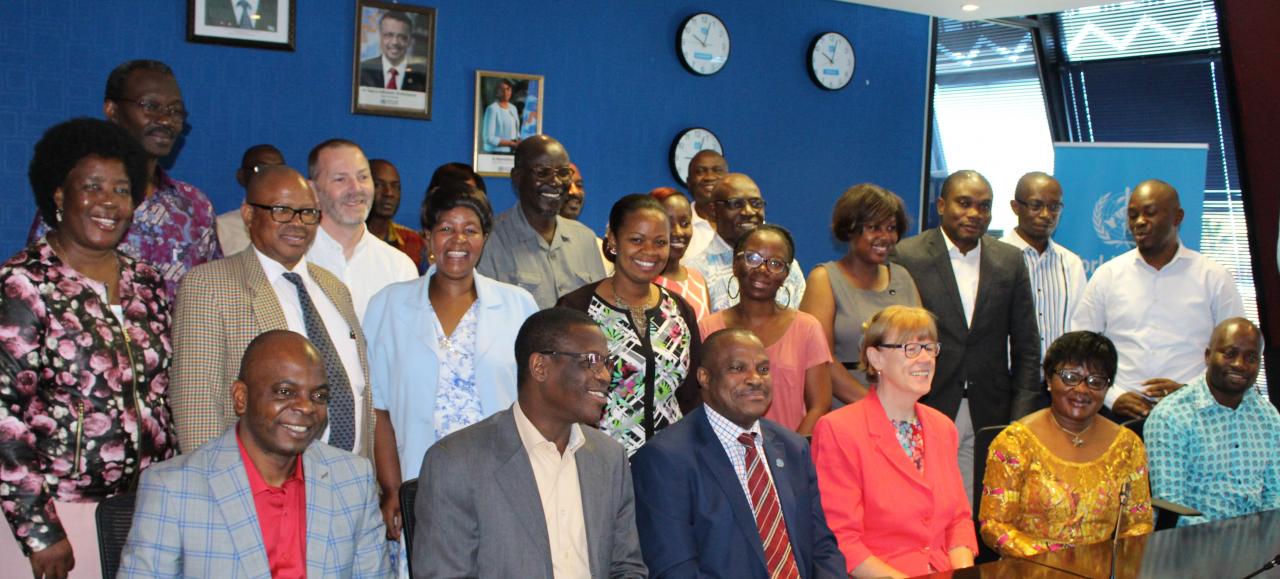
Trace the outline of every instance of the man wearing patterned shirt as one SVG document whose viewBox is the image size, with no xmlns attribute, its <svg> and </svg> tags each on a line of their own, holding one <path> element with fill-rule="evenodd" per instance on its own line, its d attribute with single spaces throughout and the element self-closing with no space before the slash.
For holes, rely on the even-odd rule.
<svg viewBox="0 0 1280 579">
<path fill-rule="evenodd" d="M 189 184 L 172 178 L 159 164 L 159 160 L 170 155 L 184 128 L 187 114 L 175 76 L 166 64 L 153 60 L 133 60 L 117 66 L 108 76 L 104 101 L 104 114 L 108 120 L 126 129 L 137 138 L 149 156 L 148 172 L 152 175 L 145 200 L 136 207 L 131 228 L 119 248 L 124 254 L 150 264 L 161 273 L 171 297 L 175 295 L 179 283 L 188 270 L 197 265 L 222 257 L 215 229 L 215 216 L 211 203 L 200 190 Z M 27 240 L 36 241 L 46 233 L 47 227 L 37 214 Z"/>
<path fill-rule="evenodd" d="M 702 253 L 689 260 L 685 265 L 697 269 L 706 280 L 711 312 L 718 312 L 736 304 L 740 295 L 733 272 L 734 247 L 739 239 L 765 222 L 765 202 L 758 185 L 746 174 L 735 173 L 725 176 L 715 186 L 711 217 L 715 224 L 716 235 Z M 800 304 L 805 288 L 805 277 L 797 259 L 793 259 L 786 279 L 776 298 L 779 304 L 794 308 Z"/>
<path fill-rule="evenodd" d="M 1244 318 L 1231 318 L 1216 326 L 1205 354 L 1207 373 L 1168 396 L 1152 410 L 1145 426 L 1145 440 L 1148 452 L 1153 497 L 1189 506 L 1200 511 L 1203 516 L 1181 517 L 1177 525 L 1185 526 L 1280 508 L 1280 456 L 1275 452 L 1280 446 L 1280 413 L 1254 387 L 1261 363 L 1262 337 L 1257 327 Z"/>
<path fill-rule="evenodd" d="M 999 240 L 1019 248 L 1027 265 L 1037 316 L 1037 322 L 1040 335 L 1040 350 L 1042 359 L 1049 345 L 1064 333 L 1087 282 L 1082 260 L 1074 253 L 1053 241 L 1052 236 L 1058 225 L 1063 207 L 1061 186 L 1056 179 L 1042 172 L 1030 172 L 1021 177 L 1015 188 L 1014 199 L 1010 201 L 1011 210 L 1017 216 L 1018 226 Z"/>
</svg>

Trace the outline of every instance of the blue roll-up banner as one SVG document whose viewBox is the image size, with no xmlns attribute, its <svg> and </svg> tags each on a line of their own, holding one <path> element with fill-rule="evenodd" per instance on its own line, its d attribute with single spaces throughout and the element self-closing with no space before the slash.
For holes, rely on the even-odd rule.
<svg viewBox="0 0 1280 579">
<path fill-rule="evenodd" d="M 1144 180 L 1155 178 L 1171 184 L 1178 192 L 1185 215 L 1180 228 L 1180 237 L 1184 245 L 1198 251 L 1200 244 L 1208 146 L 1202 144 L 1086 143 L 1054 143 L 1055 155 L 1054 176 L 1062 186 L 1064 208 L 1054 240 L 1082 257 L 1088 275 L 1106 261 L 1133 248 L 1134 244 L 1127 226 L 1127 204 L 1132 189 Z"/>
</svg>

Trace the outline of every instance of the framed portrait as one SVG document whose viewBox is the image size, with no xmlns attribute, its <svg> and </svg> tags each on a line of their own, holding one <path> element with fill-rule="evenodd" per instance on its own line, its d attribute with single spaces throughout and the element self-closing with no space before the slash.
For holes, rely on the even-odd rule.
<svg viewBox="0 0 1280 579">
<path fill-rule="evenodd" d="M 374 0 L 357 0 L 356 7 L 355 56 L 353 60 L 352 113 L 392 116 L 429 120 L 431 115 L 436 10 L 432 8 L 399 4 Z"/>
<path fill-rule="evenodd" d="M 188 0 L 187 41 L 284 50 L 295 50 L 296 0 Z"/>
<path fill-rule="evenodd" d="M 487 71 L 477 71 L 475 87 L 475 133 L 473 139 L 473 168 L 479 175 L 507 177 L 514 164 L 514 149 L 521 139 L 542 133 L 542 116 L 544 77 L 537 75 Z"/>
</svg>

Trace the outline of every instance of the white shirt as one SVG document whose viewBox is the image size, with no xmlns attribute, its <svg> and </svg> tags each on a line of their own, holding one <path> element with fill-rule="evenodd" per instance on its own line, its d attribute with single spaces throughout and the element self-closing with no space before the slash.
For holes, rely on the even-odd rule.
<svg viewBox="0 0 1280 579">
<path fill-rule="evenodd" d="M 1142 393 L 1144 380 L 1163 377 L 1184 384 L 1205 373 L 1204 353 L 1214 329 L 1223 320 L 1244 315 L 1243 304 L 1230 271 L 1201 254 L 1185 247 L 1180 243 L 1172 261 L 1158 271 L 1146 263 L 1136 248 L 1114 258 L 1098 268 L 1089 282 L 1071 322 L 1071 330 L 1090 330 L 1104 334 L 1115 343 L 1119 357 L 1118 369 L 1113 388 L 1107 391 L 1105 402 L 1109 409 L 1124 392 Z"/>
<path fill-rule="evenodd" d="M 981 252 L 981 241 L 967 254 L 963 254 L 959 249 L 950 239 L 945 230 L 940 229 L 945 242 L 964 311 L 967 326 L 972 326 L 972 320 L 979 283 Z"/>
<path fill-rule="evenodd" d="M 239 209 L 240 208 L 218 215 L 216 219 L 216 228 L 219 242 L 223 256 L 230 256 L 247 248 L 251 245 L 251 241 Z"/>
<path fill-rule="evenodd" d="M 280 304 L 289 330 L 303 335 L 307 335 L 302 309 L 297 287 L 282 276 L 288 271 L 299 274 L 308 293 L 328 332 L 330 339 L 340 358 L 349 380 L 354 399 L 355 447 L 351 452 L 362 453 L 364 399 L 368 394 L 354 331 L 341 316 L 340 312 L 310 275 L 305 256 L 290 270 L 286 270 L 283 265 L 254 248 L 255 253 Z M 327 426 L 321 440 L 328 442 L 330 431 Z"/>
<path fill-rule="evenodd" d="M 323 227 L 319 227 L 313 244 L 306 255 L 309 260 L 336 275 L 349 289 L 357 316 L 361 323 L 369 301 L 377 292 L 392 283 L 418 278 L 417 269 L 407 255 L 374 236 L 363 230 L 350 259 L 346 259 L 342 246 L 325 231 Z"/>
<path fill-rule="evenodd" d="M 692 234 L 685 251 L 684 258 L 691 258 L 701 254 L 716 236 L 715 230 L 712 224 L 707 220 L 699 216 L 696 212 L 692 212 L 692 218 L 691 222 Z"/>
<path fill-rule="evenodd" d="M 585 443 L 581 425 L 576 423 L 571 426 L 570 437 L 563 454 L 559 452 L 554 442 L 547 440 L 524 414 L 518 402 L 511 407 L 518 434 L 529 459 L 537 486 L 545 519 L 553 568 L 553 576 L 557 579 L 591 578 L 584 513 L 575 454 Z"/>
<path fill-rule="evenodd" d="M 403 59 L 399 65 L 392 65 L 385 55 L 381 55 L 381 60 L 384 76 L 384 83 L 389 82 L 392 77 L 390 72 L 392 69 L 396 70 L 395 89 L 400 90 L 403 86 L 405 75 L 407 71 L 407 57 Z"/>
<path fill-rule="evenodd" d="M 1087 280 L 1082 260 L 1075 254 L 1050 239 L 1043 254 L 1030 245 L 1015 231 L 1011 231 L 1000 240 L 1021 249 L 1027 267 L 1037 315 L 1037 321 L 1041 342 L 1040 347 L 1042 360 L 1049 345 L 1065 332 L 1085 290 Z"/>
</svg>

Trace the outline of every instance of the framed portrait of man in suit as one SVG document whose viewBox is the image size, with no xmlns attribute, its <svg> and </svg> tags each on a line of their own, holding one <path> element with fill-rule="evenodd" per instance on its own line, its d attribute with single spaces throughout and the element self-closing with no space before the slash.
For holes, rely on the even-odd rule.
<svg viewBox="0 0 1280 579">
<path fill-rule="evenodd" d="M 293 51 L 295 46 L 296 0 L 188 0 L 187 41 L 286 50 Z"/>
<path fill-rule="evenodd" d="M 396 4 L 375 0 L 357 0 L 356 9 L 355 54 L 353 60 L 352 113 L 405 117 L 430 120 L 433 71 L 436 12 L 434 8 Z"/>
<path fill-rule="evenodd" d="M 542 133 L 542 109 L 544 77 L 537 75 L 488 71 L 477 71 L 475 87 L 475 129 L 473 137 L 473 166 L 478 175 L 507 177 L 514 164 L 514 150 L 520 140 Z"/>
</svg>

